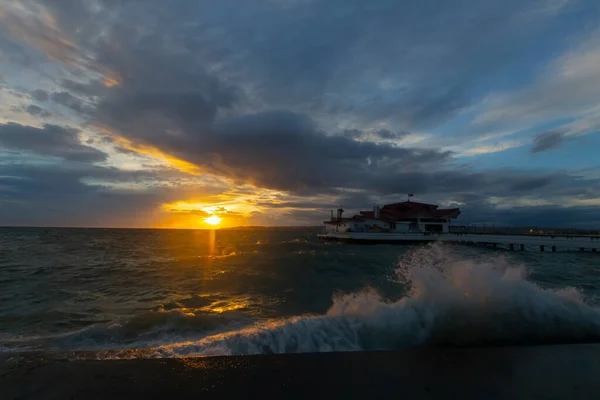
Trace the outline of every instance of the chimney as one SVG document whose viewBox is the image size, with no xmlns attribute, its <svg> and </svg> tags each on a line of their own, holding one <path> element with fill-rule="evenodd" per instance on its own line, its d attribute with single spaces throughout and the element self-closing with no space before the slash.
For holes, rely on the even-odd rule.
<svg viewBox="0 0 600 400">
<path fill-rule="evenodd" d="M 341 220 L 342 218 L 342 217 L 344 211 L 341 205 L 340 204 L 340 208 L 337 211 L 337 219 Z"/>
<path fill-rule="evenodd" d="M 374 218 L 379 218 L 379 213 L 380 209 L 379 206 L 374 206 L 373 208 L 373 212 Z"/>
</svg>

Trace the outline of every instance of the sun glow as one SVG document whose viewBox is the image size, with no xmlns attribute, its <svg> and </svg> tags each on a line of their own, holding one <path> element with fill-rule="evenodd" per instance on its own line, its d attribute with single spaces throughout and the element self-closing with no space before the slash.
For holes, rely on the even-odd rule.
<svg viewBox="0 0 600 400">
<path fill-rule="evenodd" d="M 207 224 L 213 225 L 217 225 L 221 222 L 221 218 L 216 215 L 212 215 L 204 220 Z"/>
</svg>

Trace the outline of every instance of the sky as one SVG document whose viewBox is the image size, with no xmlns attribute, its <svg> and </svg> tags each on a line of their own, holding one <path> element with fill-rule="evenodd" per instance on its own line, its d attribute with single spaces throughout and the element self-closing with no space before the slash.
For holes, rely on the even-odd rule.
<svg viewBox="0 0 600 400">
<path fill-rule="evenodd" d="M 224 226 L 253 225 L 316 225 L 329 217 L 329 210 L 342 204 L 348 213 L 406 199 L 407 192 L 415 195 L 411 200 L 461 208 L 460 222 L 470 224 L 525 225 L 584 228 L 600 228 L 600 3 L 596 0 L 412 0 L 171 0 L 0 0 L 0 225 L 35 226 L 206 228 L 206 219 L 216 215 Z"/>
</svg>

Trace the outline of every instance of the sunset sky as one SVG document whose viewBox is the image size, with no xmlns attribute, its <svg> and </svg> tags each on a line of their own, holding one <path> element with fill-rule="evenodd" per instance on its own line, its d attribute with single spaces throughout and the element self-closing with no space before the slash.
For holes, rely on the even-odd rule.
<svg viewBox="0 0 600 400">
<path fill-rule="evenodd" d="M 407 193 L 415 193 L 414 200 L 461 208 L 463 223 L 524 224 L 599 228 L 600 219 L 600 0 L 421 0 L 417 1 L 359 0 L 0 0 L 0 225 L 206 228 L 208 218 L 218 226 L 257 225 L 314 225 L 329 217 L 329 210 L 341 204 L 351 213 L 380 204 L 405 200 Z"/>
</svg>

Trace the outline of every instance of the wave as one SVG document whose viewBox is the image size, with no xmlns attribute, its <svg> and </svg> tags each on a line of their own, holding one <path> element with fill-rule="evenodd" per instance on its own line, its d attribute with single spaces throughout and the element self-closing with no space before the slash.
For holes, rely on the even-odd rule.
<svg viewBox="0 0 600 400">
<path fill-rule="evenodd" d="M 587 304 L 577 288 L 545 289 L 527 279 L 525 266 L 512 264 L 502 256 L 487 257 L 487 259 L 465 258 L 455 253 L 452 248 L 441 244 L 433 244 L 409 252 L 399 260 L 394 278 L 395 283 L 407 287 L 407 295 L 398 301 L 385 300 L 373 288 L 354 293 L 335 296 L 331 307 L 325 315 L 309 315 L 258 323 L 242 329 L 209 335 L 199 340 L 160 345 L 144 351 L 143 357 L 169 357 L 211 355 L 260 354 L 400 349 L 414 347 L 457 346 L 524 345 L 600 341 L 600 309 Z M 132 355 L 116 352 L 110 358 L 128 357 Z"/>
<path fill-rule="evenodd" d="M 180 298 L 126 319 L 108 323 L 96 323 L 73 332 L 38 337 L 0 338 L 0 352 L 33 349 L 76 350 L 103 350 L 98 358 L 166 357 L 249 354 L 264 354 L 403 349 L 412 347 L 526 345 L 600 341 L 600 309 L 593 306 L 576 288 L 568 287 L 557 289 L 544 288 L 528 279 L 526 266 L 512 263 L 511 258 L 495 253 L 458 253 L 456 247 L 437 243 L 426 246 L 412 248 L 398 259 L 393 273 L 388 278 L 403 296 L 399 299 L 385 298 L 372 288 L 334 296 L 331 307 L 324 315 L 308 315 L 268 320 L 255 314 L 254 298 L 231 298 L 228 294 Z"/>
<path fill-rule="evenodd" d="M 1 347 L 0 352 L 35 350 L 93 350 L 126 349 L 146 347 L 156 344 L 172 342 L 178 338 L 201 337 L 213 332 L 225 329 L 238 329 L 253 322 L 252 318 L 243 312 L 250 299 L 241 298 L 224 300 L 218 295 L 204 297 L 195 295 L 166 303 L 147 311 L 141 312 L 132 317 L 109 322 L 94 323 L 74 331 L 53 334 L 30 336 L 0 336 Z"/>
</svg>

